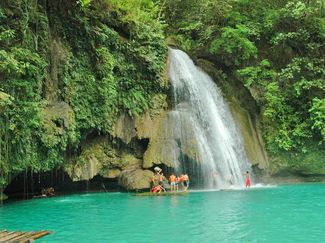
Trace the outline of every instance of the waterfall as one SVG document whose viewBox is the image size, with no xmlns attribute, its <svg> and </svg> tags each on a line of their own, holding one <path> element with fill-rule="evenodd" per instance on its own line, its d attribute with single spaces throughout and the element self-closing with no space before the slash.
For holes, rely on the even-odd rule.
<svg viewBox="0 0 325 243">
<path fill-rule="evenodd" d="M 169 114 L 169 127 L 168 131 L 170 136 L 176 141 L 178 148 L 171 152 L 174 156 L 174 164 L 176 173 L 181 173 L 185 170 L 199 186 L 206 188 L 219 188 L 240 187 L 244 187 L 244 172 L 250 168 L 244 149 L 240 133 L 233 119 L 227 104 L 223 99 L 221 91 L 209 76 L 196 66 L 186 53 L 176 49 L 169 48 L 169 74 L 172 86 L 173 94 L 173 109 Z"/>
</svg>

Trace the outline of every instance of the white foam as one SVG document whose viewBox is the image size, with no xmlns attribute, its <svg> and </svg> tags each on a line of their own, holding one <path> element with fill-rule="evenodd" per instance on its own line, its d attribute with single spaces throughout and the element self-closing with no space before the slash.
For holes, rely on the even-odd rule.
<svg viewBox="0 0 325 243">
<path fill-rule="evenodd" d="M 275 188 L 278 186 L 274 184 L 266 184 L 258 183 L 253 185 L 249 188 L 247 188 L 244 186 L 240 187 L 236 186 L 232 186 L 223 188 L 205 189 L 197 189 L 189 190 L 187 191 L 193 193 L 206 192 L 212 192 L 229 191 L 243 191 L 247 190 L 264 189 Z"/>
</svg>

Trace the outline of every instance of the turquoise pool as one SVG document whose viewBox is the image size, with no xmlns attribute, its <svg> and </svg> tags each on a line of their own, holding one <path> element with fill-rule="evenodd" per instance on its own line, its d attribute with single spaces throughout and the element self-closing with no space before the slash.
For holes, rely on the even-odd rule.
<svg viewBox="0 0 325 243">
<path fill-rule="evenodd" d="M 325 184 L 297 184 L 237 191 L 191 192 L 181 196 L 162 196 L 158 197 L 140 196 L 124 193 L 103 193 L 75 195 L 15 202 L 6 204 L 0 207 L 0 228 L 11 230 L 40 230 L 44 229 L 53 230 L 53 234 L 40 239 L 38 242 L 325 242 Z"/>
</svg>

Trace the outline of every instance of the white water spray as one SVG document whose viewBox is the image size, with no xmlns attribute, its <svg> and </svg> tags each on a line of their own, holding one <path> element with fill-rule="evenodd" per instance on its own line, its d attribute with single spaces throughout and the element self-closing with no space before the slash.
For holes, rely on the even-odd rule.
<svg viewBox="0 0 325 243">
<path fill-rule="evenodd" d="M 194 64 L 187 54 L 179 50 L 169 48 L 169 73 L 173 90 L 174 98 L 174 108 L 169 115 L 170 134 L 179 146 L 173 151 L 176 171 L 179 173 L 184 169 L 197 179 L 198 183 L 205 188 L 218 188 L 243 187 L 244 183 L 244 172 L 249 169 L 249 166 L 242 142 L 240 133 L 236 126 L 228 107 L 222 96 L 221 92 L 211 78 L 197 67 Z"/>
</svg>

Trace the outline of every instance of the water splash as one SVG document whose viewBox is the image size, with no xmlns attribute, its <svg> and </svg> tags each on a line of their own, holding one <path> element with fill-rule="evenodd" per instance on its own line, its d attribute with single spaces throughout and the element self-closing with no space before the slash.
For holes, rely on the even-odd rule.
<svg viewBox="0 0 325 243">
<path fill-rule="evenodd" d="M 169 74 L 173 90 L 174 108 L 169 114 L 170 134 L 177 143 L 178 147 L 173 151 L 175 164 L 175 169 L 179 174 L 185 168 L 197 181 L 197 183 L 205 188 L 216 188 L 243 187 L 244 179 L 244 172 L 250 168 L 241 139 L 241 135 L 237 128 L 226 103 L 223 99 L 222 94 L 220 90 L 209 76 L 197 67 L 194 64 L 187 54 L 179 50 L 169 48 Z"/>
</svg>

